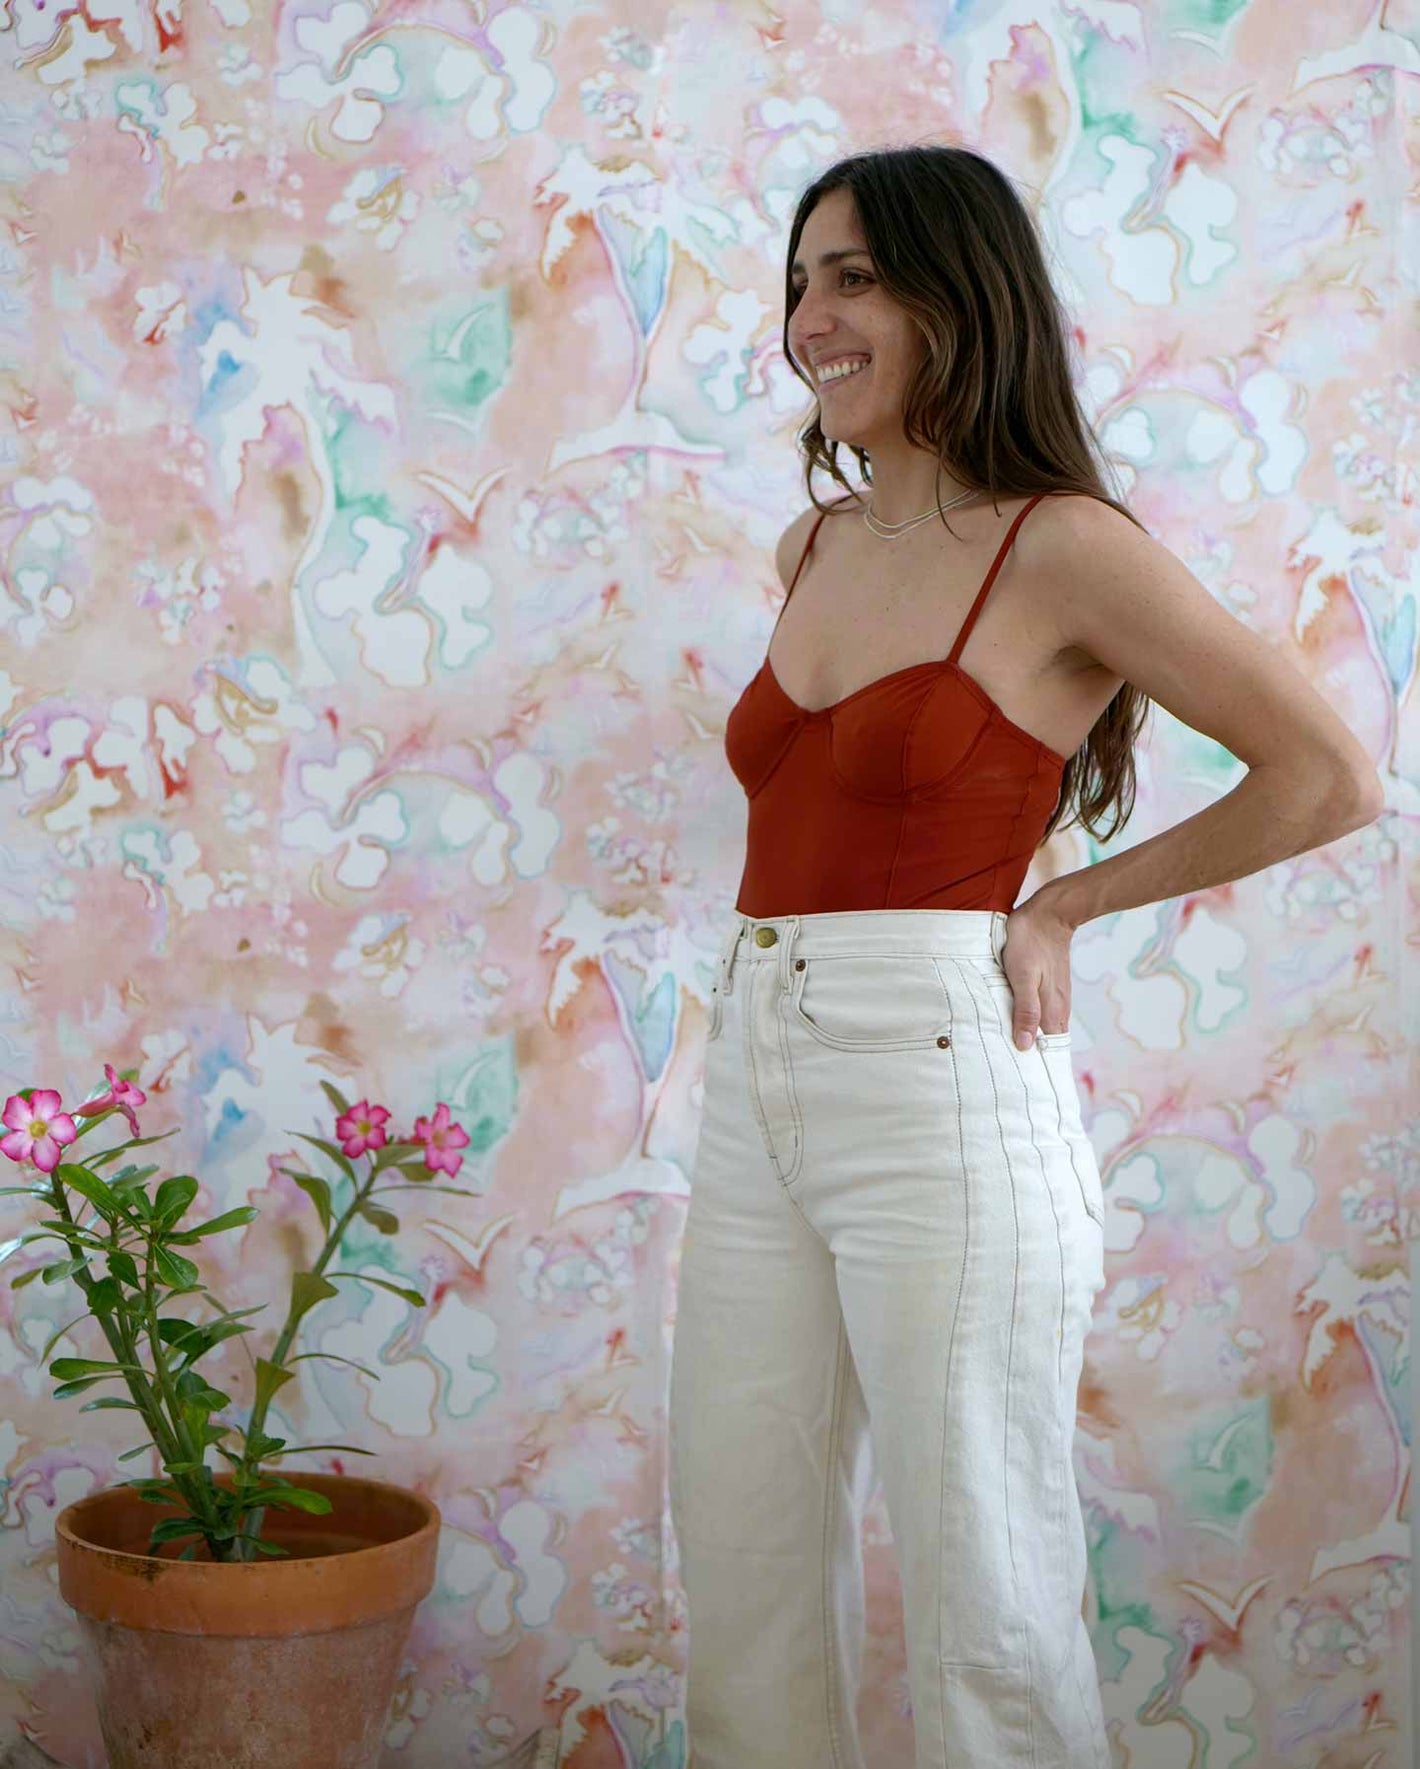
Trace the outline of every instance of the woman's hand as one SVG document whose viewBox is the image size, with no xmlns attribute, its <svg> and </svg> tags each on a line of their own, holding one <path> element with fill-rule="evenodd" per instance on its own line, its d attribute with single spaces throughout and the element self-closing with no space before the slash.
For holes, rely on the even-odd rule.
<svg viewBox="0 0 1420 1769">
<path fill-rule="evenodd" d="M 1069 1030 L 1071 984 L 1070 945 L 1074 928 L 1054 915 L 1037 897 L 1008 915 L 1002 962 L 1013 995 L 1013 1035 L 1017 1049 L 1029 1049 L 1039 1031 L 1048 1035 Z"/>
</svg>

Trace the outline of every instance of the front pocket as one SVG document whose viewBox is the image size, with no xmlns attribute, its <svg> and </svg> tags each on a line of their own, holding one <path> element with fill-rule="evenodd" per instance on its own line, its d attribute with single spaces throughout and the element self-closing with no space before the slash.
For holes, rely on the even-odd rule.
<svg viewBox="0 0 1420 1769">
<path fill-rule="evenodd" d="M 838 1050 L 857 1051 L 901 1050 L 949 1045 L 952 1019 L 949 997 L 936 963 L 929 955 L 917 956 L 825 956 L 796 960 L 790 1003 L 794 1017 L 815 1040 Z"/>
</svg>

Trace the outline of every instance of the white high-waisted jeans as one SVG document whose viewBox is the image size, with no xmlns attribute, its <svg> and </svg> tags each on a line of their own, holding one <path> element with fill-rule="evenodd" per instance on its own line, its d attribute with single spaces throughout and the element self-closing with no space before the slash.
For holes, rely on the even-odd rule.
<svg viewBox="0 0 1420 1769">
<path fill-rule="evenodd" d="M 865 1632 L 860 1517 L 879 1476 L 900 1563 L 917 1769 L 1109 1769 L 1110 1752 L 1083 1603 L 1087 1551 L 1072 1462 L 1077 1392 L 1094 1295 L 1103 1287 L 1102 1180 L 1080 1116 L 1067 1032 L 1015 1049 L 1004 967 L 1005 913 L 926 910 L 831 913 L 752 920 L 735 913 L 719 958 L 706 1060 L 704 1107 L 681 1254 L 670 1395 L 670 1495 L 689 1615 L 687 1714 L 691 1769 L 865 1769 L 854 1712 Z"/>
</svg>

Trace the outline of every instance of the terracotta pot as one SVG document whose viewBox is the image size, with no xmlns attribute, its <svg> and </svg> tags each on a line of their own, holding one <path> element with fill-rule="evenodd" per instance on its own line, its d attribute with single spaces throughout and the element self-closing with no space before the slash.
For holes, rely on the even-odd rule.
<svg viewBox="0 0 1420 1769">
<path fill-rule="evenodd" d="M 178 1510 L 144 1503 L 130 1487 L 112 1487 L 66 1507 L 56 1521 L 59 1585 L 64 1599 L 76 1610 L 97 1671 L 98 1712 L 111 1769 L 376 1769 L 395 1683 L 415 1607 L 433 1585 L 440 1517 L 432 1501 L 397 1486 L 365 1479 L 291 1471 L 293 1481 L 328 1495 L 334 1508 L 323 1516 L 269 1508 L 262 1534 L 286 1548 L 290 1557 L 236 1564 L 177 1559 L 181 1541 L 150 1557 L 145 1547 L 152 1524 Z"/>
</svg>

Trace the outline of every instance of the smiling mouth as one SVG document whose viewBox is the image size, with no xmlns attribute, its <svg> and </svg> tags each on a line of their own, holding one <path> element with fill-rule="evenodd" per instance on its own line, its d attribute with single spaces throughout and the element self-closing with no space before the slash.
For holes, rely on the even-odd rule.
<svg viewBox="0 0 1420 1769">
<path fill-rule="evenodd" d="M 856 368 L 849 373 L 836 375 L 816 382 L 816 390 L 820 392 L 839 385 L 850 380 L 858 378 L 870 365 L 870 361 L 865 361 L 858 364 Z"/>
</svg>

